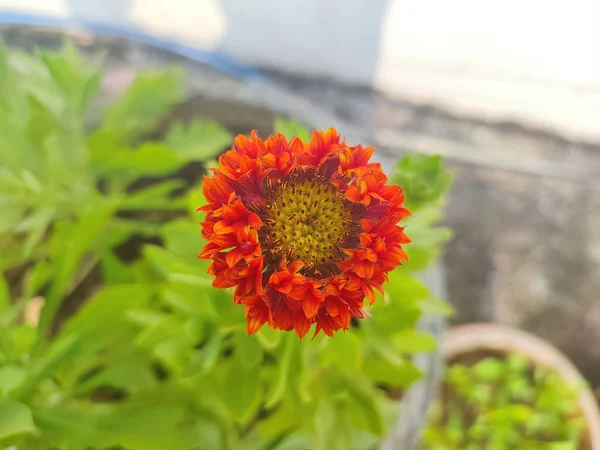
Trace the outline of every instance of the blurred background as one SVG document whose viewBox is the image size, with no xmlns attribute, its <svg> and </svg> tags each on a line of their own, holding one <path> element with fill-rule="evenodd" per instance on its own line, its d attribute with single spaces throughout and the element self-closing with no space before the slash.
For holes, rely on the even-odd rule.
<svg viewBox="0 0 600 450">
<path fill-rule="evenodd" d="M 408 150 L 442 154 L 456 177 L 444 221 L 456 231 L 444 254 L 448 298 L 457 310 L 454 323 L 495 321 L 524 328 L 548 340 L 569 356 L 595 387 L 600 385 L 600 123 L 600 2 L 593 0 L 519 1 L 431 0 L 290 0 L 284 3 L 273 0 L 104 0 L 0 0 L 1 36 L 10 47 L 58 47 L 66 35 L 91 51 L 106 50 L 103 99 L 108 101 L 124 89 L 140 68 L 175 64 L 186 68 L 187 99 L 176 113 L 213 116 L 232 130 L 243 133 L 261 123 L 267 132 L 276 113 L 295 117 L 313 127 L 336 126 L 348 141 L 376 145 L 380 162 L 391 163 Z"/>
</svg>

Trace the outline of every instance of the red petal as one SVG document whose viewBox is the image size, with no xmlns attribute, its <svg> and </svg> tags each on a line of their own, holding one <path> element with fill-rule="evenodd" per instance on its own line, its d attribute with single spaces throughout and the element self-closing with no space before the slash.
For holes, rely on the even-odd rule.
<svg viewBox="0 0 600 450">
<path fill-rule="evenodd" d="M 319 299 L 315 297 L 310 296 L 302 301 L 302 308 L 307 318 L 312 318 L 317 313 L 321 303 Z"/>
<path fill-rule="evenodd" d="M 233 267 L 242 259 L 243 255 L 237 248 L 236 248 L 229 251 L 226 256 L 226 261 L 229 267 Z"/>
<path fill-rule="evenodd" d="M 311 323 L 305 316 L 303 311 L 298 311 L 294 316 L 294 321 L 293 325 L 296 332 L 299 337 L 302 338 L 307 334 L 311 327 Z"/>
</svg>

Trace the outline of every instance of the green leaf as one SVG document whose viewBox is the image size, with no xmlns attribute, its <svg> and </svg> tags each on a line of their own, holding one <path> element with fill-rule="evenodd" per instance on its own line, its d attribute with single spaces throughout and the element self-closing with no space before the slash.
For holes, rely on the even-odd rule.
<svg viewBox="0 0 600 450">
<path fill-rule="evenodd" d="M 205 280 L 208 287 L 213 281 L 200 271 L 198 267 L 193 267 L 197 260 L 186 260 L 165 249 L 155 245 L 146 245 L 143 249 L 144 258 L 150 265 L 160 279 L 170 279 L 184 281 L 176 276 L 179 275 L 189 275 L 192 277 L 185 279 L 192 284 L 196 284 L 195 278 L 201 278 Z"/>
<path fill-rule="evenodd" d="M 136 449 L 152 450 L 193 449 L 198 445 L 197 438 L 192 425 L 187 420 L 185 397 L 174 389 L 155 390 L 141 392 L 133 398 L 114 404 L 84 409 L 76 408 L 57 407 L 50 409 L 32 408 L 34 420 L 48 440 L 60 443 L 65 446 L 79 448 L 107 448 L 122 447 Z"/>
<path fill-rule="evenodd" d="M 145 143 L 134 150 L 124 149 L 105 149 L 101 152 L 97 151 L 92 151 L 92 162 L 99 174 L 103 174 L 120 173 L 130 176 L 155 176 L 166 175 L 172 173 L 181 167 L 185 162 L 176 154 L 172 148 L 159 143 Z"/>
<path fill-rule="evenodd" d="M 38 327 L 26 324 L 23 324 L 19 326 L 13 326 L 11 335 L 16 351 L 22 355 L 29 355 L 33 346 L 36 342 L 38 334 Z"/>
<path fill-rule="evenodd" d="M 415 301 L 426 300 L 429 296 L 429 290 L 423 283 L 401 270 L 402 268 L 399 270 L 394 270 L 389 273 L 389 283 L 385 287 L 386 296 L 389 297 L 391 303 L 400 308 L 406 305 L 410 308 L 415 304 Z"/>
<path fill-rule="evenodd" d="M 185 260 L 196 263 L 198 258 L 199 253 L 206 243 L 202 237 L 201 232 L 201 228 L 197 223 L 186 220 L 174 220 L 165 224 L 161 230 L 161 235 L 165 242 L 165 247 Z"/>
<path fill-rule="evenodd" d="M 424 270 L 436 260 L 437 260 L 440 254 L 440 249 L 437 247 L 419 247 L 411 244 L 407 247 L 406 251 L 409 260 L 402 267 L 405 271 L 413 273 Z"/>
<path fill-rule="evenodd" d="M 49 70 L 54 80 L 64 96 L 74 116 L 78 118 L 82 117 L 98 89 L 100 84 L 100 78 L 99 69 L 100 61 L 96 61 L 90 64 L 90 61 L 84 61 L 74 45 L 69 42 L 65 46 L 60 52 L 42 52 L 40 55 L 41 59 Z"/>
<path fill-rule="evenodd" d="M 171 315 L 165 312 L 147 308 L 139 309 L 131 308 L 126 311 L 127 318 L 141 326 L 153 326 L 158 324 L 162 322 L 171 317 Z"/>
<path fill-rule="evenodd" d="M 9 66 L 7 51 L 3 41 L 0 39 L 0 106 L 5 109 L 11 109 L 11 101 L 14 97 L 12 94 L 15 94 L 14 83 L 14 74 Z"/>
<path fill-rule="evenodd" d="M 379 383 L 396 388 L 405 388 L 409 386 L 417 380 L 421 378 L 423 374 L 412 362 L 407 361 L 395 364 L 386 359 L 376 355 L 365 359 L 364 368 L 365 374 L 375 383 Z"/>
<path fill-rule="evenodd" d="M 10 334 L 8 325 L 4 323 L 0 323 L 0 362 L 9 362 L 15 360 L 17 356 L 16 351 L 15 344 Z"/>
<path fill-rule="evenodd" d="M 8 396 L 10 392 L 16 388 L 25 380 L 27 372 L 25 368 L 19 365 L 15 364 L 11 364 L 0 367 L 0 396 Z"/>
<path fill-rule="evenodd" d="M 242 363 L 249 368 L 255 368 L 262 363 L 263 355 L 262 349 L 258 341 L 255 336 L 250 336 L 242 332 L 236 334 L 236 351 Z"/>
<path fill-rule="evenodd" d="M 426 300 L 419 303 L 419 307 L 422 313 L 429 315 L 435 315 L 445 317 L 451 317 L 455 314 L 455 310 L 453 308 L 450 303 L 444 300 L 431 297 Z"/>
<path fill-rule="evenodd" d="M 95 241 L 105 228 L 115 210 L 115 202 L 106 202 L 96 201 L 79 215 L 77 222 L 71 223 L 65 222 L 57 226 L 52 245 L 53 263 L 55 267 L 55 275 L 43 309 L 42 308 L 39 325 L 39 338 L 44 339 L 51 323 L 63 297 L 69 288 L 83 256 L 90 251 Z"/>
<path fill-rule="evenodd" d="M 360 379 L 356 377 L 344 377 L 343 382 L 352 400 L 357 403 L 363 413 L 366 427 L 372 432 L 377 435 L 382 435 L 384 432 L 383 417 L 376 401 L 375 396 L 370 384 L 367 379 Z"/>
<path fill-rule="evenodd" d="M 294 120 L 288 120 L 281 118 L 276 118 L 274 126 L 274 131 L 281 133 L 289 140 L 296 136 L 304 142 L 310 141 L 310 131 L 303 125 L 299 122 Z"/>
<path fill-rule="evenodd" d="M 167 181 L 158 183 L 131 193 L 124 198 L 120 205 L 120 210 L 135 211 L 139 211 L 164 210 L 168 211 L 177 210 L 185 210 L 187 206 L 181 198 L 172 198 L 171 196 L 174 191 L 184 186 L 183 180 L 169 180 Z"/>
<path fill-rule="evenodd" d="M 58 369 L 72 361 L 82 347 L 81 342 L 76 336 L 70 335 L 65 338 L 54 340 L 51 347 L 45 353 L 43 357 L 30 367 L 26 378 L 16 390 L 15 397 L 21 399 L 26 399 L 41 381 L 53 375 Z"/>
<path fill-rule="evenodd" d="M 427 247 L 437 246 L 447 241 L 453 235 L 449 229 L 441 227 L 433 227 L 432 225 L 439 221 L 443 215 L 443 211 L 438 207 L 434 205 L 424 207 L 403 221 L 403 225 L 407 226 L 406 230 L 410 232 L 411 242 L 410 246 Z"/>
<path fill-rule="evenodd" d="M 164 292 L 164 302 L 175 310 L 188 315 L 198 317 L 208 321 L 216 322 L 219 318 L 219 314 L 215 306 L 216 299 L 211 294 L 218 291 L 210 286 L 206 286 L 191 284 L 184 282 L 170 282 L 168 287 Z"/>
<path fill-rule="evenodd" d="M 0 146 L 3 150 L 0 154 L 0 166 L 15 170 L 16 174 L 20 175 L 23 181 L 29 181 L 25 176 L 40 163 L 39 157 L 39 152 L 30 144 L 22 129 L 13 123 L 12 113 L 5 112 L 0 109 L 0 123 L 2 126 L 2 133 L 0 136 Z M 23 185 L 29 189 L 37 187 L 30 184 Z"/>
<path fill-rule="evenodd" d="M 188 191 L 186 200 L 187 204 L 187 208 L 189 215 L 195 223 L 200 218 L 205 215 L 199 215 L 198 210 L 200 207 L 206 205 L 207 203 L 202 191 L 202 184 L 197 185 Z M 218 167 L 218 163 L 207 163 L 206 166 L 208 168 L 213 168 Z"/>
<path fill-rule="evenodd" d="M 168 318 L 145 328 L 139 333 L 135 340 L 135 344 L 149 348 L 153 348 L 163 342 L 172 341 L 183 342 L 190 346 L 194 344 L 190 341 L 189 336 L 178 317 L 168 317 Z"/>
<path fill-rule="evenodd" d="M 526 423 L 531 419 L 535 412 L 529 405 L 518 405 L 510 405 L 490 412 L 485 416 L 491 423 L 495 424 L 508 423 L 513 425 Z"/>
<path fill-rule="evenodd" d="M 5 281 L 4 274 L 0 270 L 0 312 L 3 312 L 11 306 L 10 295 L 7 282 Z"/>
<path fill-rule="evenodd" d="M 222 337 L 220 333 L 215 333 L 190 362 L 183 374 L 184 377 L 188 377 L 193 376 L 202 371 L 210 371 L 216 364 L 221 350 L 222 342 Z"/>
<path fill-rule="evenodd" d="M 471 369 L 477 378 L 482 381 L 497 381 L 501 380 L 507 369 L 505 364 L 502 360 L 495 358 L 488 357 L 481 360 L 474 365 Z"/>
<path fill-rule="evenodd" d="M 394 335 L 391 339 L 394 346 L 398 351 L 405 353 L 427 352 L 436 348 L 437 344 L 434 338 L 427 333 L 414 330 L 404 330 Z"/>
<path fill-rule="evenodd" d="M 282 442 L 276 447 L 276 450 L 314 450 L 310 436 L 300 433 L 292 433 L 284 438 Z"/>
<path fill-rule="evenodd" d="M 36 433 L 36 428 L 32 419 L 31 412 L 27 406 L 21 403 L 8 400 L 0 400 L 0 441 L 16 436 L 27 433 Z"/>
<path fill-rule="evenodd" d="M 275 378 L 271 384 L 267 397 L 265 405 L 269 409 L 283 399 L 287 390 L 290 386 L 291 371 L 299 356 L 300 345 L 296 337 L 291 334 L 288 334 L 283 337 L 284 341 L 284 345 L 279 356 L 277 365 Z"/>
<path fill-rule="evenodd" d="M 336 411 L 330 400 L 325 397 L 319 403 L 317 411 L 314 418 L 315 434 L 315 444 L 314 446 L 315 450 L 329 450 L 331 446 L 332 436 L 332 431 L 334 430 L 336 415 Z"/>
<path fill-rule="evenodd" d="M 357 335 L 351 332 L 338 333 L 327 341 L 327 344 L 321 352 L 321 358 L 324 364 L 336 367 L 343 371 L 352 372 L 359 370 L 362 364 L 362 345 L 360 340 Z"/>
<path fill-rule="evenodd" d="M 144 134 L 154 129 L 158 124 L 168 113 L 175 104 L 183 99 L 182 70 L 173 69 L 162 73 L 142 72 L 133 82 L 115 104 L 107 108 L 105 118 L 99 131 L 114 135 L 123 145 L 139 138 Z"/>
<path fill-rule="evenodd" d="M 231 415 L 237 422 L 244 423 L 248 422 L 259 407 L 263 395 L 260 383 L 259 371 L 254 368 L 248 367 L 242 360 L 241 356 L 236 354 L 225 375 L 223 396 L 225 403 L 229 410 Z"/>
<path fill-rule="evenodd" d="M 232 144 L 232 135 L 225 129 L 215 122 L 209 121 L 194 121 L 186 127 L 178 123 L 172 127 L 166 139 L 166 144 L 175 149 L 178 156 L 187 161 L 204 161 L 215 156 Z"/>
<path fill-rule="evenodd" d="M 125 352 L 115 352 L 103 367 L 96 367 L 94 373 L 80 382 L 73 386 L 69 392 L 72 397 L 78 396 L 89 395 L 96 389 L 109 386 L 112 388 L 126 390 L 127 394 L 135 394 L 156 387 L 157 381 L 154 374 L 151 370 L 151 357 L 148 353 L 130 349 Z"/>
<path fill-rule="evenodd" d="M 278 347 L 281 341 L 283 333 L 279 330 L 275 330 L 268 327 L 262 327 L 256 334 L 257 339 L 266 350 L 272 351 Z"/>
<path fill-rule="evenodd" d="M 100 332 L 110 332 L 111 328 L 123 321 L 128 310 L 142 307 L 147 304 L 152 294 L 151 288 L 145 285 L 135 284 L 129 285 L 123 284 L 106 287 L 100 291 L 85 303 L 79 310 L 64 326 L 61 332 L 62 336 L 74 335 L 80 338 L 84 336 L 92 336 Z"/>
<path fill-rule="evenodd" d="M 100 259 L 100 266 L 102 270 L 103 278 L 106 285 L 127 284 L 133 283 L 135 280 L 135 275 L 131 267 L 126 264 L 117 257 L 111 249 L 107 249 L 102 255 Z"/>
<path fill-rule="evenodd" d="M 430 156 L 416 153 L 412 153 L 401 159 L 392 172 L 390 179 L 391 183 L 402 185 L 406 198 L 406 205 L 413 213 L 423 207 L 434 203 L 441 199 L 443 195 L 451 185 L 453 178 L 451 174 L 443 169 L 440 155 Z"/>
</svg>

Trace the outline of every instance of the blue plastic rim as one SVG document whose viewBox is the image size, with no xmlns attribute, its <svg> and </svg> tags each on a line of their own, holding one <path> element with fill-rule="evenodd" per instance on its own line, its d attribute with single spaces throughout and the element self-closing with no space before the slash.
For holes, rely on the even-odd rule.
<svg viewBox="0 0 600 450">
<path fill-rule="evenodd" d="M 145 32 L 134 26 L 118 25 L 88 21 L 76 20 L 72 18 L 62 18 L 40 15 L 9 12 L 0 12 L 0 24 L 11 25 L 37 26 L 60 29 L 82 28 L 94 34 L 121 38 L 145 44 L 177 54 L 196 62 L 205 64 L 238 79 L 264 82 L 268 82 L 268 77 L 254 67 L 238 63 L 222 53 L 202 50 L 173 40 L 158 37 Z"/>
</svg>

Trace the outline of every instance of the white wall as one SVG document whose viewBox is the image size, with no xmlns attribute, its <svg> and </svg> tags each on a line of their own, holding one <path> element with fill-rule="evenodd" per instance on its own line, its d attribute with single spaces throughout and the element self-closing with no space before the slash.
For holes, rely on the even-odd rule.
<svg viewBox="0 0 600 450">
<path fill-rule="evenodd" d="M 0 0 L 0 11 L 35 13 L 79 20 L 93 20 L 128 25 L 202 49 L 219 50 L 242 62 L 285 70 L 299 74 L 331 77 L 347 82 L 370 85 L 404 99 L 441 106 L 457 113 L 493 119 L 522 121 L 575 138 L 600 142 L 600 0 L 495 0 L 491 1 L 461 0 L 172 0 L 26 0 Z"/>
</svg>

